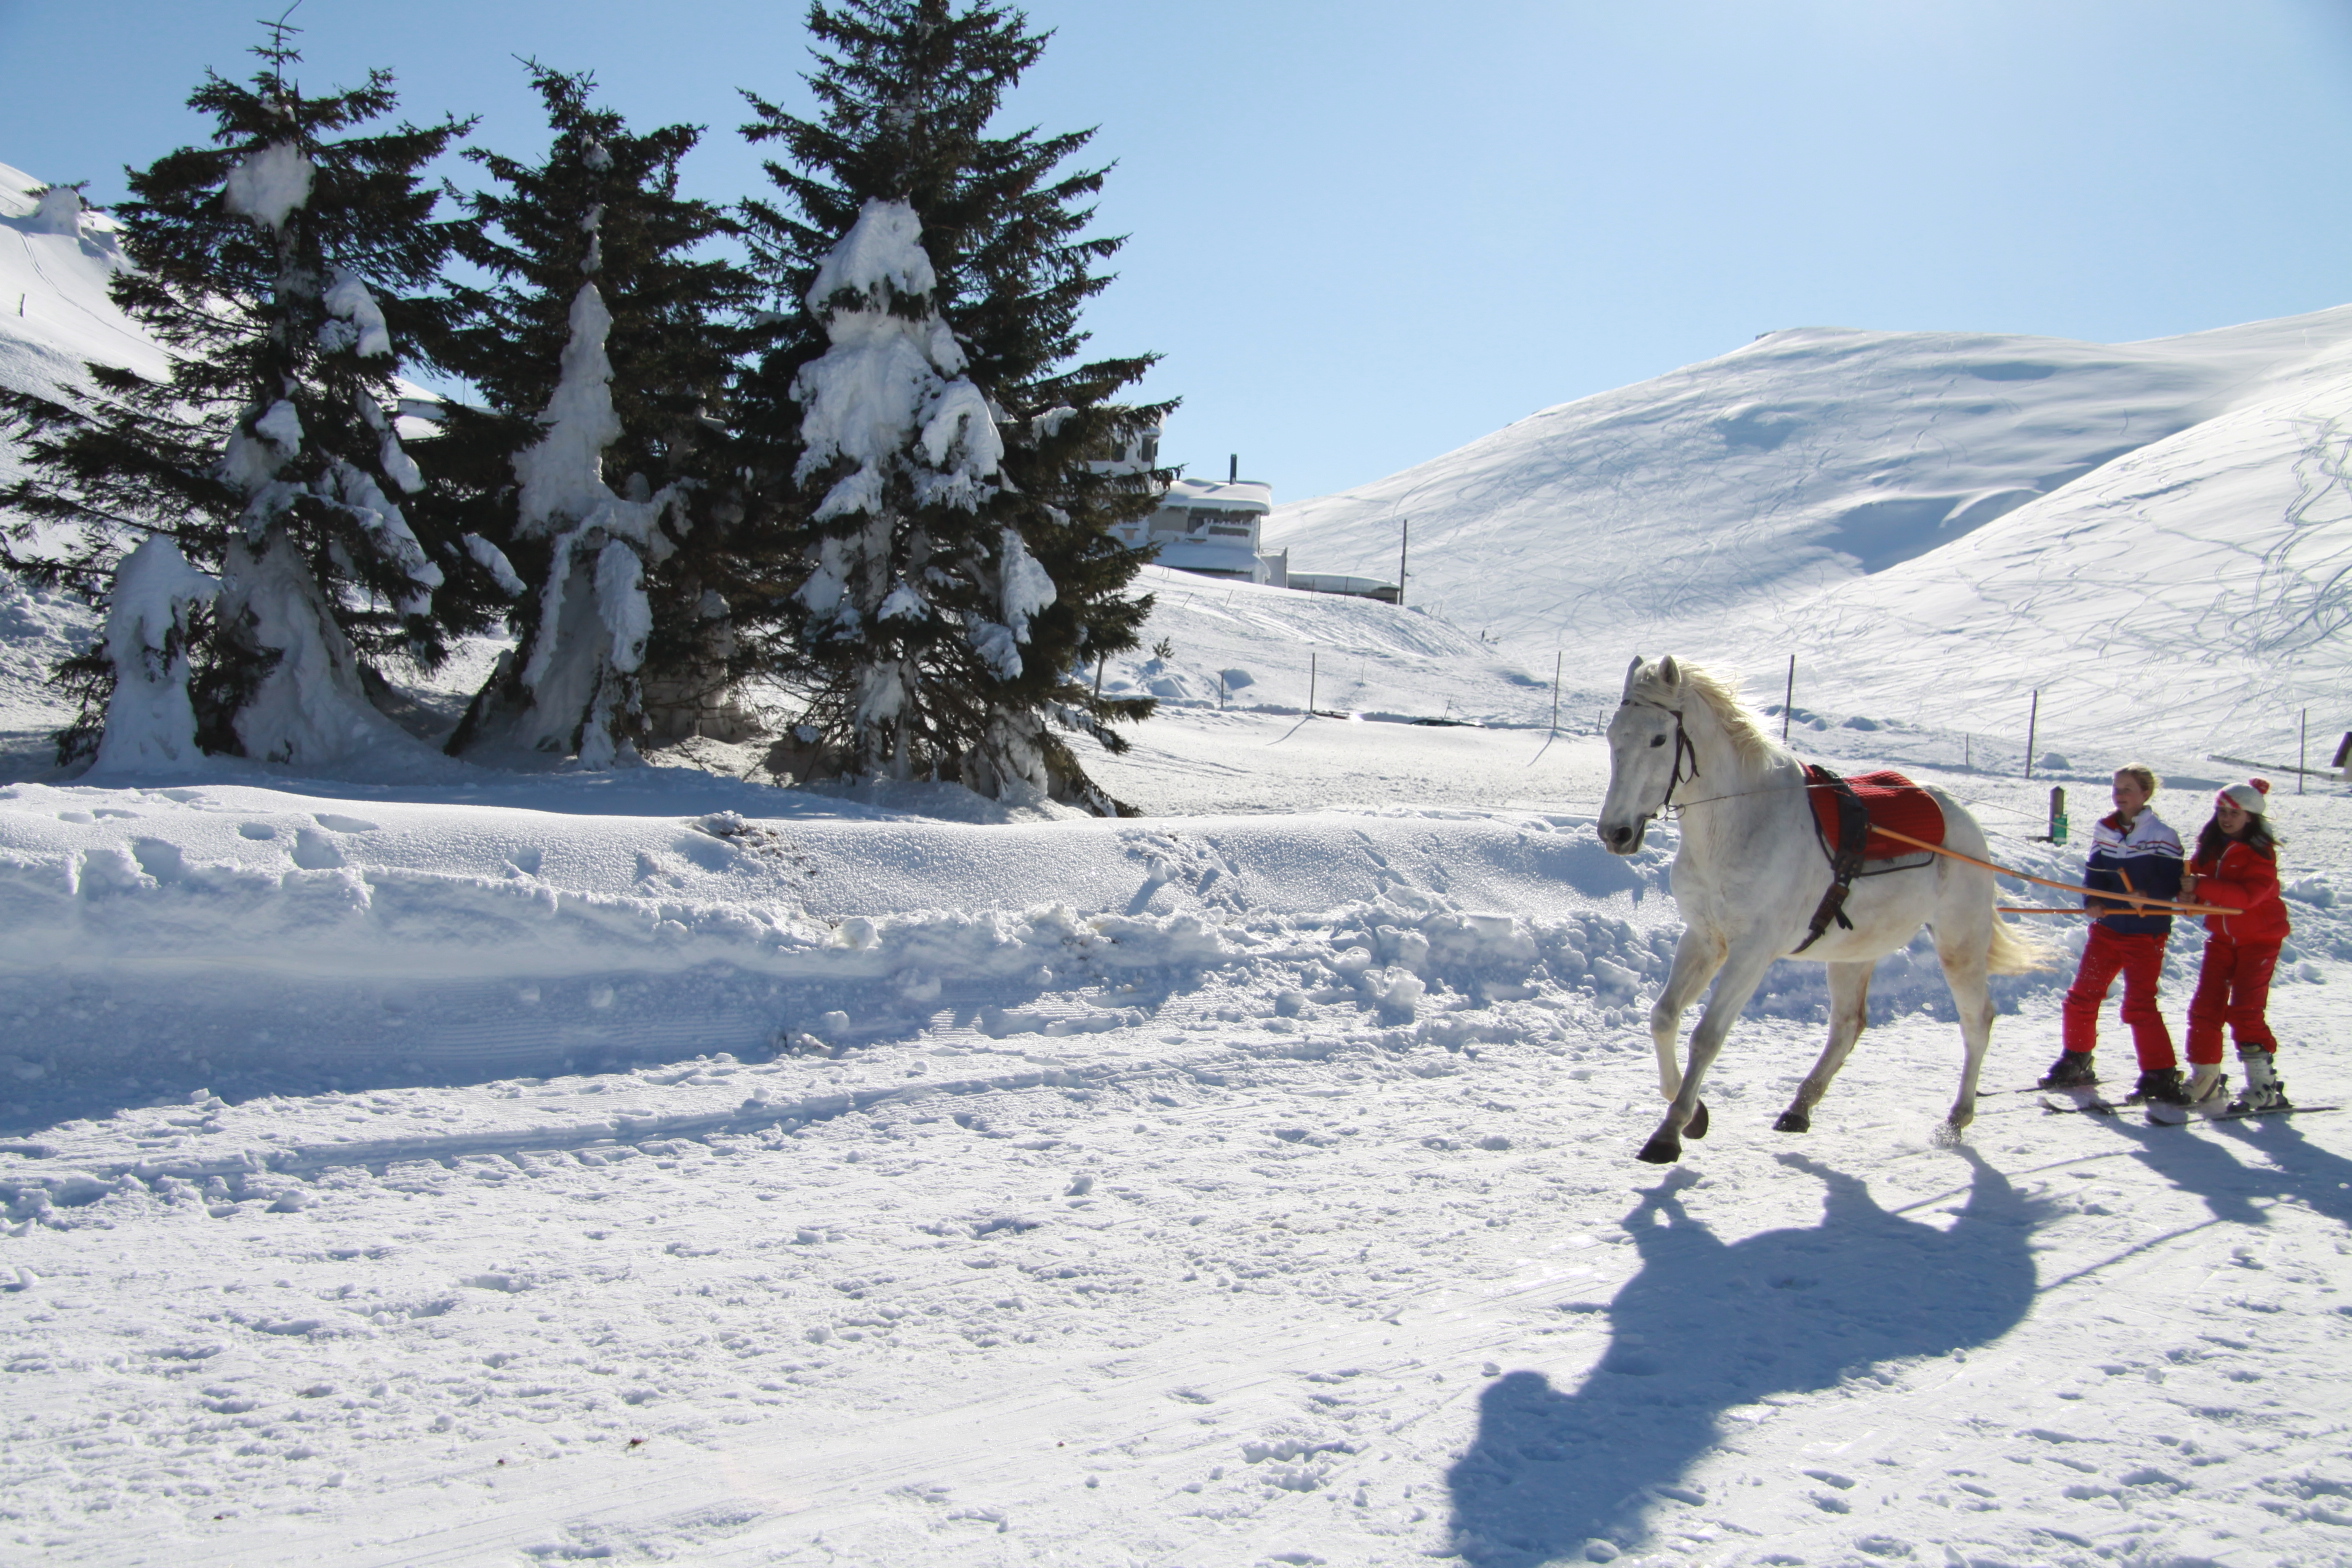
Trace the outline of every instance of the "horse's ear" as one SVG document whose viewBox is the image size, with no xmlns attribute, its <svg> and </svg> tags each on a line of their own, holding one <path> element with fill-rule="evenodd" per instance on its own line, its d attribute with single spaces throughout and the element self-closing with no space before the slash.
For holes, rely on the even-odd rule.
<svg viewBox="0 0 2352 1568">
<path fill-rule="evenodd" d="M 1627 670 L 1623 698 L 1628 701 L 1632 698 L 1636 682 L 1643 667 L 1643 658 L 1637 653 L 1632 659 Z"/>
<path fill-rule="evenodd" d="M 1682 681 L 1682 673 L 1672 655 L 1667 655 L 1660 661 L 1656 673 L 1659 680 L 1667 686 L 1679 686 Z"/>
</svg>

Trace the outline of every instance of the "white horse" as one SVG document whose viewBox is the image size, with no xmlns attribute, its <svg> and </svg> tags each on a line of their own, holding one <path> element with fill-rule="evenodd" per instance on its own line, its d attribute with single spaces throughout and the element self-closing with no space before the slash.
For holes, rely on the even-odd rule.
<svg viewBox="0 0 2352 1568">
<path fill-rule="evenodd" d="M 1834 924 L 1800 954 L 1812 916 L 1834 878 L 1815 828 L 1802 762 L 1769 739 L 1725 683 L 1670 656 L 1649 664 L 1637 656 L 1629 669 L 1623 699 L 1608 728 L 1613 774 L 1597 827 L 1600 841 L 1617 854 L 1639 850 L 1649 822 L 1671 805 L 1682 810 L 1680 847 L 1672 868 L 1672 890 L 1687 927 L 1649 1021 L 1669 1112 L 1638 1158 L 1663 1165 L 1680 1158 L 1682 1134 L 1703 1137 L 1707 1126 L 1699 1087 L 1732 1025 L 1775 960 L 1792 955 L 1827 964 L 1831 1002 L 1828 1044 L 1775 1126 L 1785 1132 L 1809 1131 L 1810 1115 L 1866 1025 L 1868 988 L 1875 962 L 1928 925 L 1959 1016 L 1966 1051 L 1959 1092 L 1939 1137 L 1953 1141 L 1972 1119 L 1979 1075 L 1995 1016 L 1987 976 L 2041 967 L 2043 952 L 1996 917 L 1993 873 L 1944 856 L 1921 854 L 1916 865 L 1873 863 L 1872 874 L 1855 881 L 1842 911 L 1852 928 Z M 1963 807 L 1932 788 L 1945 817 L 1945 842 L 1956 852 L 1986 858 L 1985 834 Z M 1690 1041 L 1687 1069 L 1677 1070 L 1675 1048 L 1681 1016 L 1713 979 L 1715 987 Z"/>
</svg>

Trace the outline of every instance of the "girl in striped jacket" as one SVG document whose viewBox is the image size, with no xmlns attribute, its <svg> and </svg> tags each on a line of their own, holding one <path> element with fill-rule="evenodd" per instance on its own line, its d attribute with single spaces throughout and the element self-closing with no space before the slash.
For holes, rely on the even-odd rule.
<svg viewBox="0 0 2352 1568">
<path fill-rule="evenodd" d="M 2170 1033 L 2158 1007 L 2157 994 L 2172 922 L 2170 914 L 2097 894 L 2132 894 L 2164 901 L 2177 900 L 2184 880 L 2184 852 L 2179 836 L 2149 808 L 2159 782 L 2152 769 L 2135 763 L 2118 770 L 2113 779 L 2114 813 L 2098 821 L 2085 871 L 2086 907 L 2094 914 L 2076 976 L 2062 1003 L 2063 1051 L 2041 1086 L 2060 1089 L 2086 1088 L 2099 1082 L 2093 1060 L 2099 1016 L 2110 988 L 2120 973 L 2124 981 L 2123 1020 L 2132 1033 L 2140 1074 L 2129 1100 L 2188 1104 Z"/>
</svg>

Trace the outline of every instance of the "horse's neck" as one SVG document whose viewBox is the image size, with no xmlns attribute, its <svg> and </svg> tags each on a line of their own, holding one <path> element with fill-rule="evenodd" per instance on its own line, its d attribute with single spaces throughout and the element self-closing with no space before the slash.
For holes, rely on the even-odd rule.
<svg viewBox="0 0 2352 1568">
<path fill-rule="evenodd" d="M 1769 809 L 1773 797 L 1792 793 L 1802 776 L 1802 764 L 1792 753 L 1770 746 L 1759 757 L 1745 757 L 1705 703 L 1694 703 L 1685 718 L 1685 729 L 1691 741 L 1699 776 L 1678 788 L 1677 799 L 1687 803 L 1707 802 L 1703 809 L 1686 813 L 1681 821 L 1686 842 L 1725 836 L 1736 840 L 1752 830 L 1759 813 Z"/>
</svg>

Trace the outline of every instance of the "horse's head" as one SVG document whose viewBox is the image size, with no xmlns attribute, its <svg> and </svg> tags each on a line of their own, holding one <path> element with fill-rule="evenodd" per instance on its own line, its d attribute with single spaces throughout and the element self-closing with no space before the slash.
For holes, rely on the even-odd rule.
<svg viewBox="0 0 2352 1568">
<path fill-rule="evenodd" d="M 1671 655 L 1649 663 L 1637 655 L 1629 666 L 1623 698 L 1607 729 L 1612 761 L 1611 779 L 1596 828 L 1601 844 L 1614 853 L 1629 855 L 1641 849 L 1648 823 L 1660 814 L 1672 793 L 1684 748 L 1682 718 L 1688 698 L 1684 673 Z"/>
</svg>

